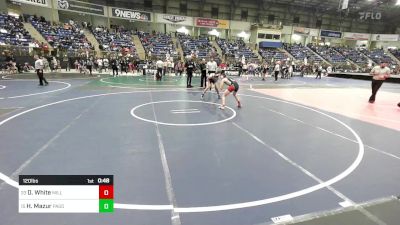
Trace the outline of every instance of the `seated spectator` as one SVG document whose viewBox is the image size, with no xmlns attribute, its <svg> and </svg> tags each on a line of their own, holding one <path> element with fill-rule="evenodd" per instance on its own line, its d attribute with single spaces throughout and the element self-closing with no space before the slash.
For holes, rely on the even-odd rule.
<svg viewBox="0 0 400 225">
<path fill-rule="evenodd" d="M 22 21 L 19 17 L 15 17 L 10 15 L 8 15 L 1 13 L 0 16 L 0 45 L 9 45 L 24 46 L 28 47 L 30 43 L 34 42 L 33 38 L 30 36 L 29 32 L 25 30 Z"/>
<path fill-rule="evenodd" d="M 218 37 L 217 42 L 217 43 L 221 49 L 224 56 L 227 57 L 234 58 L 238 59 L 240 56 L 244 56 L 247 59 L 256 59 L 259 57 L 248 47 L 247 47 L 243 40 L 239 40 L 231 41 L 229 42 L 224 39 L 219 39 Z"/>
<path fill-rule="evenodd" d="M 111 30 L 103 26 L 99 26 L 91 29 L 91 31 L 94 35 L 96 39 L 99 43 L 99 49 L 103 51 L 109 51 L 120 52 L 124 55 L 129 54 L 137 58 L 137 53 L 136 48 L 133 42 L 132 36 L 132 32 L 126 29 L 122 26 L 113 25 Z"/>
<path fill-rule="evenodd" d="M 280 49 L 272 48 L 260 48 L 259 51 L 259 53 L 265 61 L 269 62 L 282 61 L 286 60 L 286 59 L 290 57 L 285 53 L 279 50 Z"/>
<path fill-rule="evenodd" d="M 300 44 L 296 44 L 292 45 L 284 45 L 284 48 L 297 60 L 302 60 L 300 61 L 307 60 L 308 63 L 320 63 L 322 62 L 322 58 L 316 54 Z"/>
<path fill-rule="evenodd" d="M 326 45 L 324 46 L 319 46 L 311 44 L 309 44 L 308 47 L 318 54 L 323 58 L 333 64 L 341 64 L 346 62 L 346 58 L 341 54 L 334 49 Z"/>
<path fill-rule="evenodd" d="M 54 48 L 71 50 L 84 49 L 86 50 L 89 49 L 93 50 L 94 49 L 91 44 L 86 38 L 81 29 L 76 23 L 71 20 L 67 23 L 64 23 L 60 25 L 53 25 L 43 17 L 39 19 L 35 16 L 28 16 L 28 19 L 31 23 L 42 35 L 50 45 Z"/>
<path fill-rule="evenodd" d="M 368 59 L 360 52 L 355 49 L 344 47 L 335 47 L 334 49 L 344 56 L 347 59 L 360 66 L 365 66 L 367 63 L 368 65 Z"/>
<path fill-rule="evenodd" d="M 398 49 L 389 49 L 390 53 L 394 55 L 396 58 L 400 60 L 400 50 Z"/>
<path fill-rule="evenodd" d="M 381 64 L 381 62 L 389 62 L 387 63 L 391 66 L 395 66 L 398 64 L 386 53 L 385 53 L 383 49 L 377 49 L 369 51 L 370 50 L 364 49 L 360 51 L 368 57 L 377 64 Z"/>
<path fill-rule="evenodd" d="M 178 39 L 180 42 L 184 55 L 188 57 L 197 58 L 201 59 L 202 58 L 214 58 L 217 62 L 221 60 L 219 58 L 218 60 L 218 55 L 216 50 L 211 44 L 208 38 L 200 36 L 199 38 L 195 38 L 189 35 L 182 34 L 178 34 Z"/>
<path fill-rule="evenodd" d="M 164 60 L 170 57 L 177 59 L 178 57 L 178 53 L 170 35 L 165 34 L 158 32 L 153 32 L 152 34 L 144 32 L 138 32 L 138 35 L 144 48 L 149 59 L 153 59 L 152 58 Z"/>
</svg>

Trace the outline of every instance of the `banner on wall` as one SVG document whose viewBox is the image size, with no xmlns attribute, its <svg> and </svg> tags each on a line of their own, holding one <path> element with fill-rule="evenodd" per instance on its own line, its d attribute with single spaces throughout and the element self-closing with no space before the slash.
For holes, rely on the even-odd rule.
<svg viewBox="0 0 400 225">
<path fill-rule="evenodd" d="M 151 21 L 151 13 L 142 11 L 134 10 L 119 8 L 111 7 L 111 16 L 114 18 L 118 18 L 130 20 L 135 20 L 149 22 Z"/>
<path fill-rule="evenodd" d="M 229 21 L 227 20 L 212 19 L 206 18 L 196 18 L 195 25 L 199 27 L 219 28 L 225 29 L 229 29 Z"/>
<path fill-rule="evenodd" d="M 157 23 L 161 23 L 176 24 L 180 25 L 193 26 L 193 17 L 182 16 L 165 14 L 157 14 L 159 13 L 155 14 L 155 19 Z"/>
<path fill-rule="evenodd" d="M 395 34 L 373 34 L 372 37 L 372 41 L 399 41 L 399 35 Z"/>
<path fill-rule="evenodd" d="M 101 5 L 94 4 L 75 0 L 58 0 L 57 3 L 57 8 L 60 10 L 71 11 L 81 13 L 98 15 L 105 16 L 105 7 Z"/>
<path fill-rule="evenodd" d="M 343 33 L 343 38 L 350 40 L 369 40 L 370 34 L 362 33 L 352 33 L 347 32 Z"/>
<path fill-rule="evenodd" d="M 43 7 L 51 7 L 50 5 L 50 1 L 52 0 L 11 0 L 11 2 L 27 4 L 32 5 Z"/>
<path fill-rule="evenodd" d="M 305 35 L 310 36 L 318 36 L 318 29 L 314 29 L 301 27 L 293 27 L 293 34 Z"/>
<path fill-rule="evenodd" d="M 240 21 L 230 21 L 230 27 L 232 30 L 249 31 L 250 31 L 251 27 L 251 26 L 250 22 Z"/>
<path fill-rule="evenodd" d="M 321 30 L 320 36 L 322 37 L 335 38 L 342 38 L 342 32 L 336 31 L 325 30 Z"/>
</svg>

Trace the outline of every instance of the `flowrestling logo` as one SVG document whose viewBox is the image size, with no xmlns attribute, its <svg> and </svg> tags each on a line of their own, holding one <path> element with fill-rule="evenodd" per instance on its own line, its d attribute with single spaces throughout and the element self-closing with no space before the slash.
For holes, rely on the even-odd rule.
<svg viewBox="0 0 400 225">
<path fill-rule="evenodd" d="M 382 18 L 382 13 L 378 12 L 374 13 L 375 12 L 359 12 L 360 20 L 381 20 Z"/>
<path fill-rule="evenodd" d="M 69 2 L 66 0 L 58 0 L 58 7 L 61 9 L 65 9 L 65 10 L 69 8 Z"/>
<path fill-rule="evenodd" d="M 112 8 L 112 16 L 115 17 L 127 19 L 131 20 L 150 21 L 151 21 L 151 14 L 147 12 L 143 12 L 134 10 L 124 9 L 116 8 Z"/>
</svg>

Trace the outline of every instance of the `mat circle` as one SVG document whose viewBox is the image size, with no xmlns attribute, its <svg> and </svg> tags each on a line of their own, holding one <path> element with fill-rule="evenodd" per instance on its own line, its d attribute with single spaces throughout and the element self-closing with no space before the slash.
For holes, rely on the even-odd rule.
<svg viewBox="0 0 400 225">
<path fill-rule="evenodd" d="M 147 119 L 137 115 L 135 112 L 138 109 L 145 106 L 155 104 L 172 103 L 177 102 L 198 103 L 208 104 L 217 106 L 221 106 L 221 105 L 217 103 L 200 101 L 182 100 L 171 100 L 167 101 L 164 101 L 150 102 L 136 106 L 130 111 L 131 115 L 135 118 L 146 122 L 162 125 L 171 126 L 200 126 L 213 125 L 223 123 L 228 121 L 231 120 L 236 117 L 236 111 L 226 105 L 225 110 L 228 110 L 232 112 L 232 116 L 229 117 L 222 120 L 214 121 L 215 122 L 195 123 L 170 123 L 153 120 Z M 216 110 L 220 110 L 217 108 L 216 106 Z"/>
</svg>

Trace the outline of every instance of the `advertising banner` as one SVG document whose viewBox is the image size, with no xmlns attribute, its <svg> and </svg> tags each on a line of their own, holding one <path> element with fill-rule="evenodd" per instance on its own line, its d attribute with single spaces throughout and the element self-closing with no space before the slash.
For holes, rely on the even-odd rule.
<svg viewBox="0 0 400 225">
<path fill-rule="evenodd" d="M 196 20 L 195 25 L 199 27 L 219 28 L 225 29 L 229 29 L 229 21 L 227 20 L 212 19 L 206 18 L 196 18 Z"/>
<path fill-rule="evenodd" d="M 344 38 L 350 40 L 369 40 L 370 34 L 362 33 L 353 33 L 345 32 L 343 35 Z"/>
<path fill-rule="evenodd" d="M 59 10 L 71 11 L 81 13 L 92 14 L 96 15 L 105 16 L 105 7 L 101 5 L 93 4 L 85 2 L 74 0 L 58 0 L 57 2 L 57 6 Z"/>
<path fill-rule="evenodd" d="M 38 6 L 43 7 L 51 7 L 50 2 L 52 0 L 11 0 L 11 2 L 21 3 L 26 4 Z"/>
<path fill-rule="evenodd" d="M 135 20 L 149 22 L 151 21 L 151 13 L 142 11 L 127 9 L 120 8 L 110 7 L 111 11 L 111 17 L 116 18 L 131 20 Z"/>
<path fill-rule="evenodd" d="M 373 34 L 372 37 L 372 41 L 399 41 L 399 35 L 395 34 Z"/>
<path fill-rule="evenodd" d="M 320 36 L 322 37 L 335 38 L 342 38 L 342 32 L 336 31 L 325 30 L 321 30 Z"/>
<path fill-rule="evenodd" d="M 177 24 L 180 25 L 193 26 L 193 17 L 182 16 L 166 14 L 157 14 L 159 13 L 155 14 L 155 19 L 157 23 Z"/>
<path fill-rule="evenodd" d="M 293 27 L 293 34 L 303 35 L 312 36 L 318 36 L 318 29 L 314 29 L 301 27 Z"/>
</svg>

